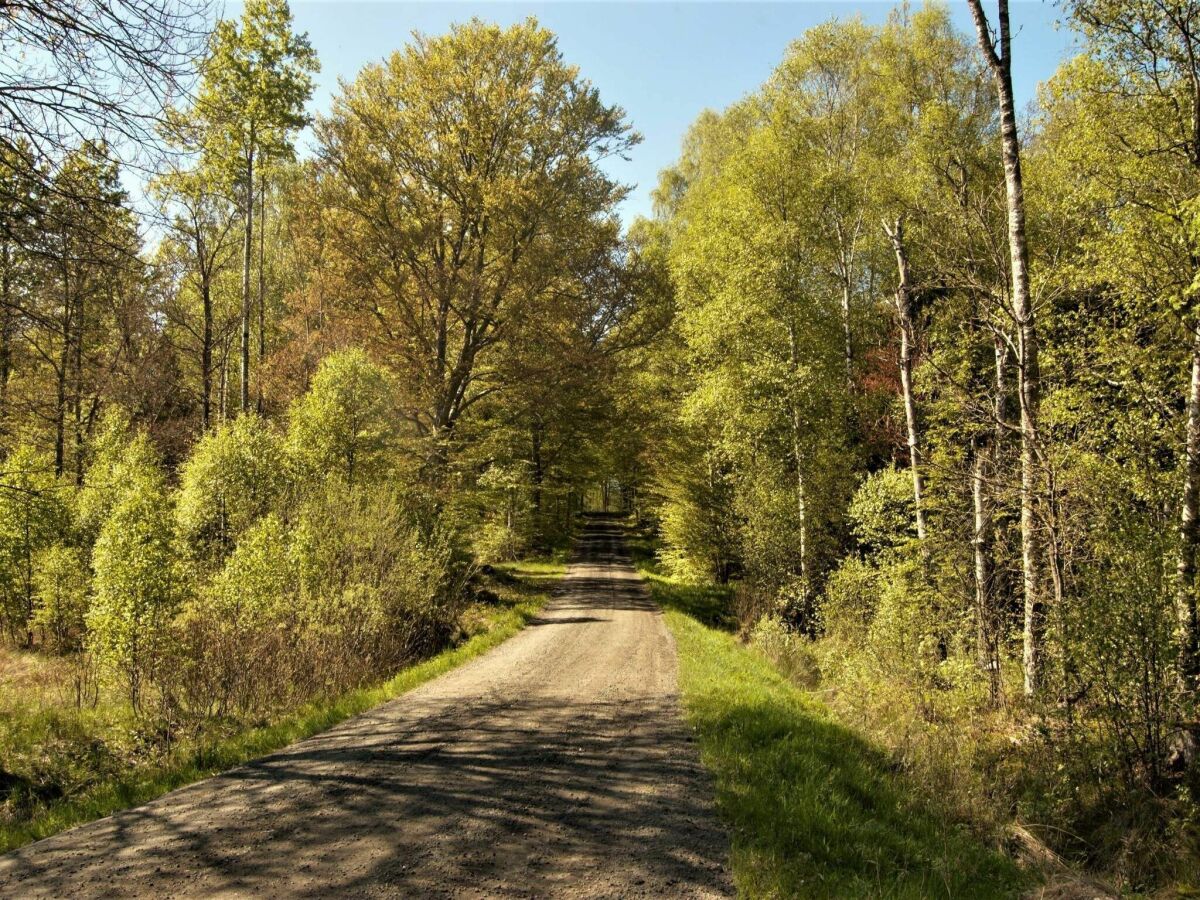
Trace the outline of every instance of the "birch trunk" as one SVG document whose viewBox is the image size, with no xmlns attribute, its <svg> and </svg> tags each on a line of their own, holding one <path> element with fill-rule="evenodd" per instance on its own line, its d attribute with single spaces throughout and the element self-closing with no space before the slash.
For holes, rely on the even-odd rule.
<svg viewBox="0 0 1200 900">
<path fill-rule="evenodd" d="M 800 575 L 806 593 L 808 588 L 808 566 L 807 503 L 804 473 L 804 457 L 802 439 L 802 416 L 798 404 L 793 400 L 791 404 L 793 451 L 796 470 L 796 496 L 799 531 L 799 544 L 798 548 Z M 795 323 L 790 323 L 789 330 L 790 363 L 794 374 L 798 368 L 799 360 L 798 338 Z"/>
<path fill-rule="evenodd" d="M 986 452 L 977 438 L 971 441 L 972 458 L 971 483 L 973 514 L 973 543 L 976 605 L 976 633 L 977 657 L 980 668 L 988 674 L 991 700 L 995 701 L 999 694 L 997 649 L 995 635 L 992 556 L 993 526 L 987 491 L 988 460 Z"/>
<path fill-rule="evenodd" d="M 912 378 L 912 354 L 915 341 L 915 331 L 913 319 L 913 292 L 910 267 L 903 236 L 903 220 L 898 218 L 892 227 L 884 222 L 884 229 L 890 240 L 896 257 L 898 273 L 898 285 L 895 294 L 895 303 L 900 331 L 900 356 L 899 360 L 901 387 L 906 420 L 907 442 L 913 488 L 914 506 L 918 539 L 924 542 L 927 532 L 923 498 L 924 486 L 921 463 L 915 401 Z"/>
<path fill-rule="evenodd" d="M 1198 539 L 1200 535 L 1200 320 L 1193 326 L 1191 372 L 1187 409 L 1185 448 L 1184 483 L 1182 488 L 1175 604 L 1176 608 L 1180 680 L 1185 690 L 1194 691 L 1197 685 L 1198 627 L 1195 588 Z"/>
<path fill-rule="evenodd" d="M 1018 389 L 1021 431 L 1021 527 L 1024 600 L 1023 642 L 1024 687 L 1026 696 L 1033 696 L 1040 687 L 1045 610 L 1042 599 L 1041 566 L 1042 553 L 1037 533 L 1038 504 L 1037 473 L 1038 428 L 1037 417 L 1040 400 L 1038 344 L 1031 293 L 1020 150 L 1011 73 L 1011 45 L 1008 0 L 998 0 L 997 19 L 998 39 L 994 37 L 981 0 L 968 0 L 976 28 L 979 44 L 995 81 L 1000 107 L 1003 164 L 1005 177 L 1011 276 L 1011 306 L 1018 337 Z"/>
</svg>

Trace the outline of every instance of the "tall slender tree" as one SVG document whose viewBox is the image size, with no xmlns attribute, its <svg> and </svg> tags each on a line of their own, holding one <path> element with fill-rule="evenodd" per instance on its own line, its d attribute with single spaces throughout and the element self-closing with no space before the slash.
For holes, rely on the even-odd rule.
<svg viewBox="0 0 1200 900">
<path fill-rule="evenodd" d="M 979 46 L 993 78 L 999 104 L 1002 153 L 1005 178 L 1010 258 L 1010 305 L 1017 332 L 1018 356 L 1017 361 L 1021 440 L 1021 527 L 1024 600 L 1023 651 L 1025 693 L 1032 697 L 1040 686 L 1045 619 L 1044 590 L 1044 551 L 1040 536 L 1039 485 L 1040 479 L 1038 418 L 1041 398 L 1038 337 L 1031 286 L 1023 174 L 1012 74 L 1012 43 L 1008 0 L 999 0 L 994 29 L 980 0 L 968 0 L 975 25 Z"/>
<path fill-rule="evenodd" d="M 251 325 L 253 304 L 251 279 L 254 263 L 254 218 L 261 168 L 274 160 L 290 158 L 294 154 L 293 135 L 311 121 L 304 110 L 313 88 L 312 76 L 319 68 L 318 61 L 306 35 L 293 33 L 291 11 L 286 0 L 247 0 L 240 23 L 228 20 L 218 23 L 201 70 L 203 81 L 193 114 L 199 122 L 206 165 L 223 176 L 241 206 L 243 226 L 240 386 L 240 406 L 243 412 L 250 408 Z"/>
</svg>

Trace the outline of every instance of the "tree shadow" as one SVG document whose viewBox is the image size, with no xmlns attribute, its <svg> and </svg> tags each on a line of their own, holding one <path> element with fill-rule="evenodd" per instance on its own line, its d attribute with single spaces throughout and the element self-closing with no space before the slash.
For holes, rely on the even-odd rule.
<svg viewBox="0 0 1200 900">
<path fill-rule="evenodd" d="M 438 897 L 649 896 L 725 897 L 733 894 L 726 868 L 728 837 L 713 809 L 713 781 L 701 764 L 673 694 L 593 672 L 585 665 L 581 671 L 521 671 L 465 697 L 455 687 L 407 695 L 295 745 L 146 804 L 0 857 L 0 895 L 98 897 L 141 895 L 273 894 L 299 897 L 358 896 Z M 619 528 L 604 521 L 586 531 L 576 554 L 582 561 L 535 623 L 586 628 L 609 619 L 613 609 L 661 614 L 634 573 L 590 568 L 624 560 Z M 579 690 L 569 679 L 598 677 L 600 686 Z M 570 645 L 588 657 L 589 644 Z"/>
<path fill-rule="evenodd" d="M 143 894 L 267 892 L 296 896 L 380 894 L 391 896 L 548 896 L 566 892 L 571 885 L 611 885 L 614 895 L 635 884 L 670 895 L 728 896 L 729 888 L 723 871 L 728 842 L 707 800 L 713 788 L 680 726 L 675 705 L 655 696 L 579 704 L 561 700 L 477 701 L 464 707 L 412 710 L 399 722 L 387 705 L 321 735 L 148 804 L 19 850 L 0 860 L 0 894 L 86 897 Z"/>
</svg>

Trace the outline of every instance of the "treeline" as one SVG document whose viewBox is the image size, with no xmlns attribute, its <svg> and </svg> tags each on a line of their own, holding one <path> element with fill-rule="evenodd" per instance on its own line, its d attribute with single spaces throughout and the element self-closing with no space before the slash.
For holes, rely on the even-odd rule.
<svg viewBox="0 0 1200 900">
<path fill-rule="evenodd" d="M 657 490 L 664 563 L 687 578 L 735 584 L 735 607 L 746 631 L 808 684 L 820 682 L 840 713 L 880 738 L 939 796 L 986 828 L 1023 824 L 1058 851 L 1110 871 L 1128 888 L 1196 874 L 1196 495 L 1200 485 L 1200 311 L 1196 310 L 1200 4 L 1072 1 L 1062 7 L 1084 48 L 1044 85 L 1028 118 L 1015 116 L 1011 69 L 1022 53 L 1002 3 L 999 18 L 972 1 L 978 35 L 959 34 L 944 6 L 900 7 L 879 27 L 854 19 L 832 21 L 801 36 L 762 89 L 721 113 L 705 113 L 690 130 L 680 161 L 661 176 L 655 219 L 638 223 L 635 236 L 670 279 L 675 320 L 641 376 L 665 423 L 643 454 Z"/>
<path fill-rule="evenodd" d="M 636 143 L 620 109 L 605 104 L 534 21 L 506 29 L 473 21 L 438 37 L 421 37 L 343 86 L 325 116 L 306 111 L 318 60 L 283 0 L 249 0 L 239 21 L 220 21 L 203 46 L 188 104 L 170 106 L 154 118 L 156 148 L 166 151 L 152 175 L 125 168 L 148 189 L 135 203 L 123 190 L 118 135 L 43 145 L 21 134 L 2 143 L 0 231 L 0 624 L 10 649 L 71 660 L 74 706 L 85 710 L 117 692 L 145 733 L 169 742 L 209 723 L 249 723 L 383 675 L 446 644 L 456 633 L 477 564 L 561 545 L 584 495 L 621 453 L 602 438 L 621 414 L 622 352 L 660 328 L 654 274 L 623 241 L 614 211 L 626 189 L 603 174 L 602 160 Z M 297 160 L 295 137 L 310 124 L 317 144 L 309 158 Z M 174 21 L 169 4 L 138 9 L 163 27 Z"/>
</svg>

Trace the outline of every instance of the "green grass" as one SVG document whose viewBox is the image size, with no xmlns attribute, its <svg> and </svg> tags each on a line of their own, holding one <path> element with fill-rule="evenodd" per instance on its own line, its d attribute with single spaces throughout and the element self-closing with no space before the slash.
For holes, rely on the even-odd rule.
<svg viewBox="0 0 1200 900">
<path fill-rule="evenodd" d="M 256 728 L 207 746 L 191 746 L 175 752 L 165 764 L 141 767 L 101 780 L 76 795 L 48 803 L 23 820 L 0 824 L 0 853 L 75 826 L 151 800 L 171 790 L 215 774 L 325 730 L 350 717 L 366 711 L 415 688 L 480 655 L 513 636 L 533 618 L 549 597 L 548 591 L 566 569 L 560 561 L 553 559 L 519 561 L 498 566 L 514 578 L 509 588 L 503 591 L 500 603 L 486 610 L 481 630 L 458 645 L 402 671 L 381 684 L 353 690 L 328 700 L 314 702 L 270 725 Z"/>
<path fill-rule="evenodd" d="M 718 625 L 728 592 L 679 584 L 654 573 L 643 561 L 642 570 L 677 642 L 680 664 L 680 687 L 686 714 L 697 735 L 703 761 L 716 777 L 719 809 L 732 831 L 732 867 L 739 894 L 749 897 L 811 898 L 853 898 L 1016 897 L 1024 882 L 1013 863 L 940 815 L 932 799 L 916 797 L 884 755 L 835 719 L 815 698 L 788 682 L 767 659 Z"/>
</svg>

